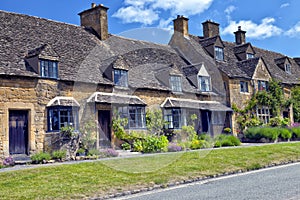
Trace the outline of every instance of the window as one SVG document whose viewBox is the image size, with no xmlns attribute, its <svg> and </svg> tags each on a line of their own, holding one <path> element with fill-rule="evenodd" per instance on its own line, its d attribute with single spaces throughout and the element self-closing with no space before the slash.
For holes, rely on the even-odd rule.
<svg viewBox="0 0 300 200">
<path fill-rule="evenodd" d="M 291 74 L 291 65 L 289 64 L 285 64 L 285 69 L 286 73 Z"/>
<path fill-rule="evenodd" d="M 118 69 L 114 69 L 114 84 L 118 86 L 127 87 L 128 87 L 128 72 L 125 70 Z"/>
<path fill-rule="evenodd" d="M 76 130 L 78 130 L 78 108 L 61 106 L 59 107 L 49 107 L 48 110 L 48 131 L 59 131 L 62 127 L 71 126 Z"/>
<path fill-rule="evenodd" d="M 57 61 L 44 60 L 40 60 L 40 76 L 43 77 L 54 78 L 58 78 L 58 65 Z"/>
<path fill-rule="evenodd" d="M 170 129 L 177 129 L 181 128 L 181 113 L 180 109 L 166 109 L 164 115 L 164 119 L 167 123 L 165 127 L 165 128 Z"/>
<path fill-rule="evenodd" d="M 181 81 L 181 77 L 179 76 L 170 76 L 170 84 L 173 92 L 182 92 Z"/>
<path fill-rule="evenodd" d="M 268 83 L 269 82 L 265 81 L 258 80 L 258 90 L 262 91 L 263 90 L 267 91 L 268 89 Z"/>
<path fill-rule="evenodd" d="M 124 106 L 122 107 L 118 107 L 117 110 L 121 118 L 126 118 L 128 119 L 128 123 L 126 128 L 133 129 L 137 129 L 144 128 L 146 127 L 145 112 L 145 107 L 135 106 Z"/>
<path fill-rule="evenodd" d="M 248 93 L 249 92 L 248 89 L 248 82 L 246 81 L 240 81 L 240 92 L 243 92 Z"/>
<path fill-rule="evenodd" d="M 223 48 L 219 47 L 216 46 L 215 49 L 215 56 L 216 60 L 218 60 L 223 61 L 224 59 L 224 55 Z"/>
<path fill-rule="evenodd" d="M 270 119 L 271 116 L 270 111 L 268 107 L 262 106 L 264 107 L 261 107 L 257 108 L 257 117 L 265 124 L 269 123 Z"/>
<path fill-rule="evenodd" d="M 254 58 L 254 54 L 248 53 L 246 55 L 246 59 L 249 59 Z"/>
<path fill-rule="evenodd" d="M 226 115 L 226 112 L 222 111 L 213 111 L 212 114 L 213 114 L 212 121 L 213 124 L 217 124 L 221 125 L 219 124 L 224 124 Z"/>
<path fill-rule="evenodd" d="M 198 79 L 199 85 L 199 90 L 203 92 L 211 91 L 210 90 L 210 77 L 206 76 L 200 76 L 198 77 L 199 81 Z"/>
</svg>

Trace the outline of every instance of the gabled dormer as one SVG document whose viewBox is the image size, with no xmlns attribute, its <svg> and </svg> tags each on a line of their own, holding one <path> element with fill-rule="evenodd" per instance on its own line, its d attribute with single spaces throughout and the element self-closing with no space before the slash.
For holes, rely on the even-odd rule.
<svg viewBox="0 0 300 200">
<path fill-rule="evenodd" d="M 202 23 L 203 27 L 203 38 L 200 42 L 200 43 L 205 49 L 211 57 L 212 57 L 216 60 L 220 61 L 224 61 L 224 48 L 225 46 L 220 37 L 219 30 L 219 24 L 210 20 L 208 20 Z"/>
<path fill-rule="evenodd" d="M 292 71 L 292 67 L 290 59 L 287 56 L 283 56 L 285 57 L 278 58 L 274 60 L 276 64 L 276 65 L 286 72 L 287 74 L 291 74 L 292 73 L 291 69 Z"/>
<path fill-rule="evenodd" d="M 255 57 L 255 52 L 251 44 L 250 43 L 246 43 L 246 44 L 239 45 L 234 47 L 234 51 L 235 55 L 239 61 L 250 59 Z"/>
<path fill-rule="evenodd" d="M 128 86 L 128 74 L 129 66 L 127 62 L 126 62 L 122 56 L 120 56 L 113 62 L 112 67 L 112 79 L 115 85 L 118 86 L 127 88 Z"/>
<path fill-rule="evenodd" d="M 220 37 L 221 36 L 215 36 L 215 37 L 204 39 L 200 41 L 200 43 L 208 53 L 211 57 L 218 61 L 224 61 L 224 48 L 225 46 L 223 42 Z"/>
<path fill-rule="evenodd" d="M 117 86 L 127 88 L 128 86 L 128 75 L 129 65 L 123 57 L 124 56 L 117 56 L 114 61 L 105 69 L 103 73 L 104 77 L 108 78 L 109 80 L 113 82 L 115 86 Z"/>
<path fill-rule="evenodd" d="M 32 50 L 28 51 L 28 55 L 26 56 L 25 60 L 28 66 L 30 66 L 35 72 L 39 74 L 40 77 L 57 79 L 59 76 L 58 72 L 59 70 L 58 64 L 59 58 L 59 56 L 55 50 L 48 44 L 47 44 L 42 45 L 42 46 Z"/>
<path fill-rule="evenodd" d="M 211 78 L 206 69 L 203 63 L 197 75 L 198 81 L 198 89 L 202 92 L 207 92 L 211 91 Z"/>
</svg>

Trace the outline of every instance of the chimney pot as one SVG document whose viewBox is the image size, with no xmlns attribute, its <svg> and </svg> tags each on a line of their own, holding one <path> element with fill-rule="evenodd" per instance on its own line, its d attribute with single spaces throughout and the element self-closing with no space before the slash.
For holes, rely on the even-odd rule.
<svg viewBox="0 0 300 200">
<path fill-rule="evenodd" d="M 81 25 L 82 26 L 93 29 L 93 32 L 94 30 L 96 36 L 99 37 L 100 40 L 106 40 L 108 37 L 108 31 L 107 12 L 108 8 L 100 4 L 100 6 L 98 6 L 94 3 L 91 4 L 92 8 L 91 8 L 80 13 L 79 12 L 80 17 Z"/>
<path fill-rule="evenodd" d="M 189 35 L 188 28 L 188 21 L 189 19 L 182 16 L 184 15 L 177 15 L 177 18 L 173 20 L 174 30 L 174 34 L 180 34 L 184 36 L 188 36 Z"/>
<path fill-rule="evenodd" d="M 207 20 L 207 21 L 202 23 L 203 29 L 203 34 L 204 38 L 208 38 L 212 37 L 220 35 L 219 34 L 219 24 L 215 22 L 214 22 L 211 20 Z"/>
<path fill-rule="evenodd" d="M 234 32 L 235 36 L 235 40 L 237 45 L 245 44 L 246 42 L 246 31 L 243 31 L 241 28 L 241 26 L 238 26 L 238 31 Z"/>
</svg>

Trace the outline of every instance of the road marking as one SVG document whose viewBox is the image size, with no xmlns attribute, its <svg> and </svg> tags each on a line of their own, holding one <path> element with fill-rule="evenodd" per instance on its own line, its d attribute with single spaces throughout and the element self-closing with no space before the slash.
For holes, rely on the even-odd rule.
<svg viewBox="0 0 300 200">
<path fill-rule="evenodd" d="M 138 197 L 149 195 L 162 192 L 174 190 L 191 186 L 197 185 L 201 185 L 212 182 L 236 177 L 241 176 L 258 173 L 275 169 L 278 169 L 292 166 L 299 165 L 300 165 L 300 162 L 296 163 L 294 163 L 277 166 L 270 167 L 252 171 L 234 174 L 214 178 L 210 178 L 206 180 L 198 181 L 192 183 L 188 183 L 179 185 L 173 186 L 167 188 L 159 189 L 155 189 L 151 191 L 143 192 L 126 196 L 115 198 L 112 199 L 119 200 L 125 200 L 133 198 Z M 290 200 L 294 200 L 294 198 L 293 198 Z"/>
</svg>

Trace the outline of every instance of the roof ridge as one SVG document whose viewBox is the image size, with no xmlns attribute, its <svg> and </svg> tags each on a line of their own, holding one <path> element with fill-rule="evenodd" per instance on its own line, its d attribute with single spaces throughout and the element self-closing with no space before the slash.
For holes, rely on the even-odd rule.
<svg viewBox="0 0 300 200">
<path fill-rule="evenodd" d="M 17 13 L 9 11 L 0 10 L 0 14 L 1 12 L 3 13 L 10 14 L 18 16 L 33 18 L 41 20 L 43 20 L 56 23 L 67 25 L 72 26 L 77 28 L 81 28 L 84 29 L 84 28 L 78 25 L 64 22 L 58 21 L 51 19 L 49 19 L 41 17 L 31 15 L 19 13 Z"/>
</svg>

